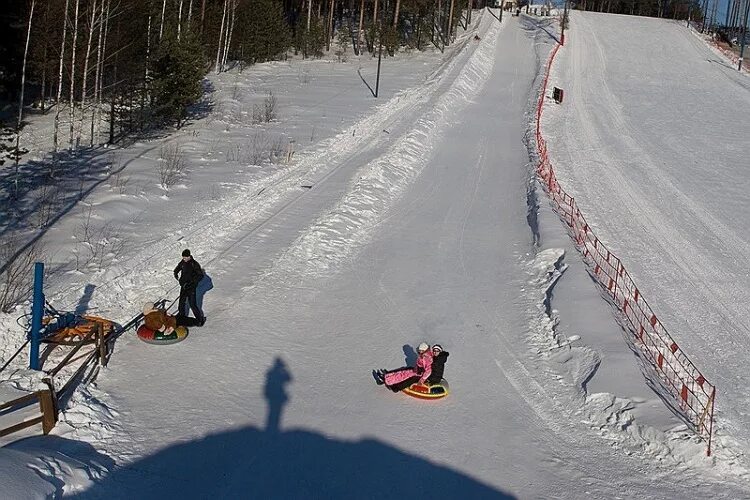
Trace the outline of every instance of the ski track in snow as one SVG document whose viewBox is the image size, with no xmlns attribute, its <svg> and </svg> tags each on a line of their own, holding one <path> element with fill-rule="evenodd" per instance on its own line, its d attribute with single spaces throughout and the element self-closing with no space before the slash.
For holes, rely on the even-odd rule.
<svg viewBox="0 0 750 500">
<path fill-rule="evenodd" d="M 732 375 L 732 362 L 721 371 L 714 360 L 745 356 L 749 328 L 745 316 L 733 304 L 734 298 L 746 295 L 746 273 L 734 273 L 735 279 L 727 279 L 728 261 L 750 252 L 750 244 L 723 211 L 706 209 L 713 186 L 700 187 L 699 181 L 691 185 L 693 166 L 684 164 L 689 147 L 678 152 L 678 160 L 668 157 L 676 146 L 654 134 L 653 125 L 637 123 L 623 81 L 611 77 L 631 62 L 645 67 L 631 66 L 631 77 L 643 81 L 644 98 L 652 100 L 660 85 L 653 75 L 660 73 L 660 63 L 638 58 L 643 45 L 660 39 L 647 30 L 634 38 L 630 62 L 611 57 L 617 52 L 612 38 L 629 23 L 635 30 L 647 26 L 660 30 L 667 46 L 706 53 L 706 47 L 681 26 L 667 21 L 575 13 L 570 40 L 553 66 L 550 84 L 568 86 L 564 108 L 548 103 L 543 118 L 543 128 L 559 180 L 578 203 L 598 237 L 621 258 L 649 298 L 663 322 L 702 371 L 718 385 L 714 453 L 722 458 L 708 473 L 718 475 L 728 473 L 746 479 L 750 474 L 738 437 L 745 434 L 735 422 L 743 411 L 722 406 L 721 400 L 735 387 L 744 387 L 747 383 Z M 692 449 L 680 450 L 682 444 L 691 440 L 689 433 L 678 427 L 659 443 L 666 451 L 647 448 L 661 458 L 667 452 L 680 463 L 691 463 Z M 693 96 L 703 93 L 704 70 L 678 58 L 671 72 L 682 72 L 681 83 Z M 688 312 L 689 308 L 708 319 L 709 339 L 722 330 L 721 341 L 694 342 L 707 334 L 694 331 L 697 325 L 707 322 Z M 606 414 L 614 397 L 608 394 L 589 398 L 586 405 Z M 702 131 L 700 122 L 686 120 L 681 123 L 687 142 L 693 134 L 713 135 Z M 658 111 L 649 118 L 661 128 L 680 119 Z M 721 82 L 731 86 L 746 77 L 722 71 Z M 698 103 L 682 102 L 679 109 L 700 110 Z M 650 430 L 637 430 L 647 444 L 652 438 Z M 733 401 L 733 405 L 747 406 L 745 396 Z M 743 106 L 750 102 L 750 94 L 740 95 Z M 715 166 L 727 160 L 718 155 L 712 160 Z M 663 168 L 681 160 L 680 169 Z M 727 143 L 727 139 L 716 136 L 715 144 Z M 675 294 L 674 289 L 689 291 L 685 295 Z M 629 428 L 626 416 L 622 428 Z M 613 421 L 623 420 L 612 413 Z M 728 378 L 722 377 L 729 367 Z"/>
</svg>

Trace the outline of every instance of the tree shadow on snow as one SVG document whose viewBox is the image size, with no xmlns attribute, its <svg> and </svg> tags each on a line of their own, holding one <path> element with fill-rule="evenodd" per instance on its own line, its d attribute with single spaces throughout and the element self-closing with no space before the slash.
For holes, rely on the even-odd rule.
<svg viewBox="0 0 750 500">
<path fill-rule="evenodd" d="M 514 497 L 449 468 L 409 454 L 376 439 L 349 441 L 331 438 L 315 432 L 299 429 L 281 430 L 282 412 L 289 398 L 285 387 L 294 380 L 285 362 L 278 356 L 267 373 L 263 392 L 269 406 L 266 429 L 248 427 L 207 436 L 198 440 L 174 445 L 126 466 L 114 470 L 86 491 L 79 494 L 77 498 L 226 498 L 378 498 L 480 498 L 509 499 Z M 166 425 L 181 425 L 176 419 Z"/>
</svg>

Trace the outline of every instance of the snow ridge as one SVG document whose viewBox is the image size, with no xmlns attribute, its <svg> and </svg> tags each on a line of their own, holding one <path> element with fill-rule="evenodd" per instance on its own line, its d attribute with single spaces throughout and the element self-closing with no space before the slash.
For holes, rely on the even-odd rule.
<svg viewBox="0 0 750 500">
<path fill-rule="evenodd" d="M 439 96 L 434 104 L 426 103 L 430 108 L 404 137 L 399 139 L 386 155 L 362 169 L 358 178 L 347 193 L 328 214 L 322 217 L 304 234 L 299 238 L 278 262 L 279 266 L 312 274 L 325 272 L 351 256 L 356 248 L 368 240 L 371 232 L 382 219 L 387 211 L 426 167 L 434 147 L 442 138 L 452 116 L 456 115 L 486 83 L 492 71 L 496 42 L 500 26 L 488 19 L 490 25 L 479 46 L 473 49 L 473 53 L 448 91 Z"/>
</svg>

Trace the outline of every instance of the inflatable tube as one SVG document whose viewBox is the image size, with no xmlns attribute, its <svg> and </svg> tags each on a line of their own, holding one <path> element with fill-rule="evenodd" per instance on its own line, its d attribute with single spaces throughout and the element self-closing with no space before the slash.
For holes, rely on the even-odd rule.
<svg viewBox="0 0 750 500">
<path fill-rule="evenodd" d="M 437 384 L 429 385 L 414 384 L 402 391 L 404 393 L 412 397 L 420 399 L 429 399 L 427 400 L 441 399 L 449 394 L 449 387 L 447 381 L 441 378 L 441 382 Z"/>
<path fill-rule="evenodd" d="M 172 344 L 180 342 L 186 338 L 188 334 L 188 329 L 183 326 L 177 326 L 174 331 L 167 335 L 160 331 L 154 331 L 150 329 L 144 324 L 137 329 L 137 334 L 138 338 L 147 343 L 165 345 Z"/>
</svg>

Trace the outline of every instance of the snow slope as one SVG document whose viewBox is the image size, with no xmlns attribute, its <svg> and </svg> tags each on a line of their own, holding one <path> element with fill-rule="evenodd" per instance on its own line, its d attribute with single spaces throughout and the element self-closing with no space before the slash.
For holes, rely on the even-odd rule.
<svg viewBox="0 0 750 500">
<path fill-rule="evenodd" d="M 80 290 L 85 282 L 97 285 L 85 305 L 124 321 L 147 299 L 174 296 L 170 273 L 180 249 L 188 244 L 209 273 L 212 289 L 204 285 L 204 305 L 210 322 L 179 345 L 159 349 L 127 335 L 118 340 L 112 362 L 92 385 L 79 391 L 54 433 L 95 447 L 70 451 L 69 460 L 27 481 L 37 495 L 76 492 L 83 498 L 242 497 L 279 498 L 396 498 L 405 495 L 478 498 L 687 497 L 739 498 L 748 496 L 748 485 L 725 463 L 704 459 L 702 443 L 683 431 L 666 433 L 652 422 L 676 422 L 663 406 L 639 413 L 645 422 L 634 421 L 635 394 L 652 401 L 608 310 L 589 281 L 558 221 L 541 200 L 537 209 L 525 138 L 541 66 L 553 41 L 547 32 L 525 18 L 504 18 L 502 26 L 485 14 L 463 35 L 423 82 L 392 96 L 386 104 L 368 109 L 291 166 L 262 172 L 225 198 L 195 206 L 171 191 L 171 201 L 144 211 L 132 244 L 107 272 L 97 275 L 58 272 L 47 296 L 64 304 L 81 304 Z M 432 405 L 375 386 L 369 370 L 396 367 L 414 359 L 413 347 L 420 341 L 439 342 L 451 353 L 446 372 L 453 394 Z M 2 464 L 36 459 L 19 441 L 0 449 L 14 454 Z M 212 178 L 228 175 L 233 163 L 218 161 Z M 582 335 L 580 344 L 567 348 L 565 335 Z M 196 144 L 192 162 L 206 147 Z M 59 224 L 76 224 L 72 213 Z M 268 85 L 280 88 L 280 79 L 269 78 Z M 596 381 L 598 393 L 586 392 Z"/>
<path fill-rule="evenodd" d="M 569 43 L 559 52 L 550 84 L 565 88 L 565 104 L 546 109 L 543 126 L 559 181 L 575 199 L 599 238 L 621 259 L 679 345 L 717 387 L 716 434 L 725 458 L 742 455 L 750 443 L 750 430 L 747 362 L 750 330 L 746 312 L 749 304 L 750 276 L 745 263 L 750 247 L 748 217 L 750 179 L 747 175 L 747 131 L 750 124 L 750 80 L 704 45 L 684 24 L 654 19 L 575 12 L 572 19 Z"/>
</svg>

